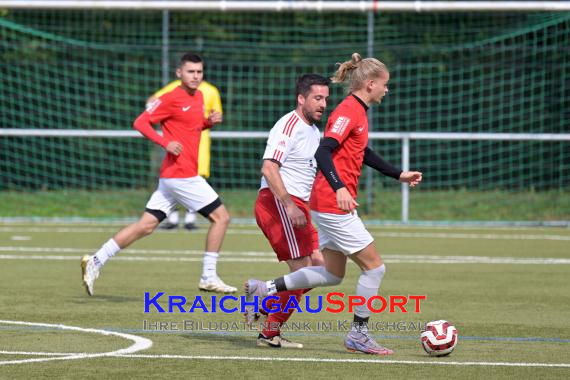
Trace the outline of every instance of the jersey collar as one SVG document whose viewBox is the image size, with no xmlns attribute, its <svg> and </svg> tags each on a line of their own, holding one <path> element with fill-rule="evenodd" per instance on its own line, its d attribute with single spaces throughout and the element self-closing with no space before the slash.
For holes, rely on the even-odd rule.
<svg viewBox="0 0 570 380">
<path fill-rule="evenodd" d="M 361 104 L 365 111 L 367 111 L 369 107 L 358 97 L 355 95 L 351 93 L 350 95 L 352 96 Z"/>
<path fill-rule="evenodd" d="M 303 119 L 299 113 L 295 110 L 294 109 L 293 112 L 298 117 L 300 122 L 301 122 L 305 125 L 313 128 L 317 128 L 318 127 L 314 124 L 307 124 Z"/>
</svg>

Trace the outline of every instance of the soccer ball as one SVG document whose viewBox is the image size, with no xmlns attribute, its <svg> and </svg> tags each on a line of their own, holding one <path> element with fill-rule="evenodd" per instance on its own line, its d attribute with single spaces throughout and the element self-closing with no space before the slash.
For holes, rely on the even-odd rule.
<svg viewBox="0 0 570 380">
<path fill-rule="evenodd" d="M 420 338 L 421 345 L 428 355 L 433 356 L 445 356 L 450 354 L 455 349 L 458 339 L 457 329 L 450 323 L 444 320 L 440 320 L 427 323 L 425 330 L 422 331 Z"/>
</svg>

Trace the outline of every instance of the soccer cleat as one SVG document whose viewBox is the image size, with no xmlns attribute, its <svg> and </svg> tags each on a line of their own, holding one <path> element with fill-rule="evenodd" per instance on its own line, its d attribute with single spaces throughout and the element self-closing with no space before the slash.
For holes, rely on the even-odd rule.
<svg viewBox="0 0 570 380">
<path fill-rule="evenodd" d="M 250 302 L 253 301 L 255 296 L 260 297 L 258 298 L 260 305 L 263 298 L 268 295 L 268 291 L 266 283 L 264 281 L 253 279 L 249 279 L 244 285 L 244 291 L 246 295 L 246 299 Z"/>
<path fill-rule="evenodd" d="M 94 258 L 95 256 L 86 255 L 82 257 L 81 263 L 82 273 L 82 277 L 83 283 L 89 296 L 92 296 L 94 293 L 94 284 L 95 280 L 99 277 L 100 272 L 99 268 L 95 265 Z"/>
<path fill-rule="evenodd" d="M 303 344 L 291 341 L 282 337 L 279 335 L 269 338 L 264 337 L 262 334 L 259 334 L 257 341 L 257 347 L 283 348 L 290 348 L 301 349 L 303 348 Z"/>
<path fill-rule="evenodd" d="M 249 303 L 253 302 L 255 298 L 253 297 L 258 296 L 258 303 L 259 305 L 258 310 L 261 310 L 262 299 L 268 294 L 266 283 L 264 281 L 252 279 L 250 279 L 244 283 L 244 292 L 246 296 L 246 301 Z M 254 305 L 246 305 L 244 315 L 247 323 L 250 328 L 253 322 L 258 322 L 261 317 L 261 313 L 258 311 L 256 314 Z"/>
<path fill-rule="evenodd" d="M 159 225 L 159 228 L 162 229 L 169 230 L 174 229 L 178 229 L 178 224 L 168 222 L 170 221 L 165 221 Z"/>
<path fill-rule="evenodd" d="M 249 328 L 253 328 L 255 323 L 259 323 L 260 324 L 265 322 L 268 316 L 267 314 L 261 312 L 261 311 L 256 313 L 253 306 L 245 306 L 245 311 L 244 315 L 246 324 Z"/>
<path fill-rule="evenodd" d="M 197 230 L 199 227 L 195 225 L 197 224 L 191 223 L 187 223 L 183 225 L 186 230 Z"/>
<path fill-rule="evenodd" d="M 394 353 L 393 350 L 391 350 L 378 344 L 368 333 L 358 332 L 351 331 L 345 339 L 345 346 L 348 351 L 352 353 L 362 353 L 376 355 L 390 355 Z"/>
<path fill-rule="evenodd" d="M 198 286 L 200 290 L 218 293 L 233 293 L 237 291 L 237 288 L 226 284 L 217 276 L 212 279 L 201 279 Z"/>
</svg>

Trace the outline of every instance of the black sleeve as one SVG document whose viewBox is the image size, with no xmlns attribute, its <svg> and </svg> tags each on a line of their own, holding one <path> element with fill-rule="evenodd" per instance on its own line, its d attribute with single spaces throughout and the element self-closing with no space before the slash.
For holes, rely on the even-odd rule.
<svg viewBox="0 0 570 380">
<path fill-rule="evenodd" d="M 383 174 L 398 180 L 402 172 L 403 171 L 395 167 L 381 157 L 371 149 L 368 146 L 365 151 L 364 160 L 364 164 L 375 169 L 379 171 Z"/>
<path fill-rule="evenodd" d="M 327 137 L 322 140 L 315 154 L 315 158 L 317 162 L 319 168 L 322 172 L 328 182 L 335 192 L 339 189 L 345 186 L 339 177 L 333 162 L 332 159 L 332 152 L 340 145 L 338 141 L 331 137 Z"/>
</svg>

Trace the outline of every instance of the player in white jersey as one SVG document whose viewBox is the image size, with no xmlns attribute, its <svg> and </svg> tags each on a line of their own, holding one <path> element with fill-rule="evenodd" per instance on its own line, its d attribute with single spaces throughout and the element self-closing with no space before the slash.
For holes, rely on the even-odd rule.
<svg viewBox="0 0 570 380">
<path fill-rule="evenodd" d="M 279 166 L 278 172 L 288 193 L 305 201 L 309 199 L 316 172 L 316 162 L 314 155 L 320 140 L 320 132 L 317 126 L 307 124 L 295 111 L 291 111 L 280 119 L 271 130 L 263 159 L 272 161 Z M 261 189 L 270 187 L 264 175 L 261 180 Z"/>
<path fill-rule="evenodd" d="M 257 223 L 269 241 L 279 261 L 286 261 L 291 272 L 303 267 L 323 265 L 324 261 L 318 249 L 318 240 L 317 233 L 311 221 L 308 202 L 316 172 L 316 163 L 314 155 L 319 145 L 320 132 L 315 123 L 320 121 L 326 108 L 329 91 L 329 79 L 315 74 L 305 74 L 298 79 L 296 85 L 297 106 L 295 110 L 282 117 L 271 130 L 263 158 L 261 186 L 255 206 L 255 214 Z M 291 295 L 299 301 L 308 288 L 275 294 L 279 298 L 270 308 L 282 310 L 269 315 L 257 340 L 257 345 L 267 347 L 302 348 L 302 344 L 292 342 L 280 336 L 280 326 L 288 320 L 295 309 L 291 309 L 287 312 L 283 311 Z M 246 322 L 251 323 L 259 319 L 261 315 L 254 312 L 253 307 L 247 307 Z"/>
</svg>

